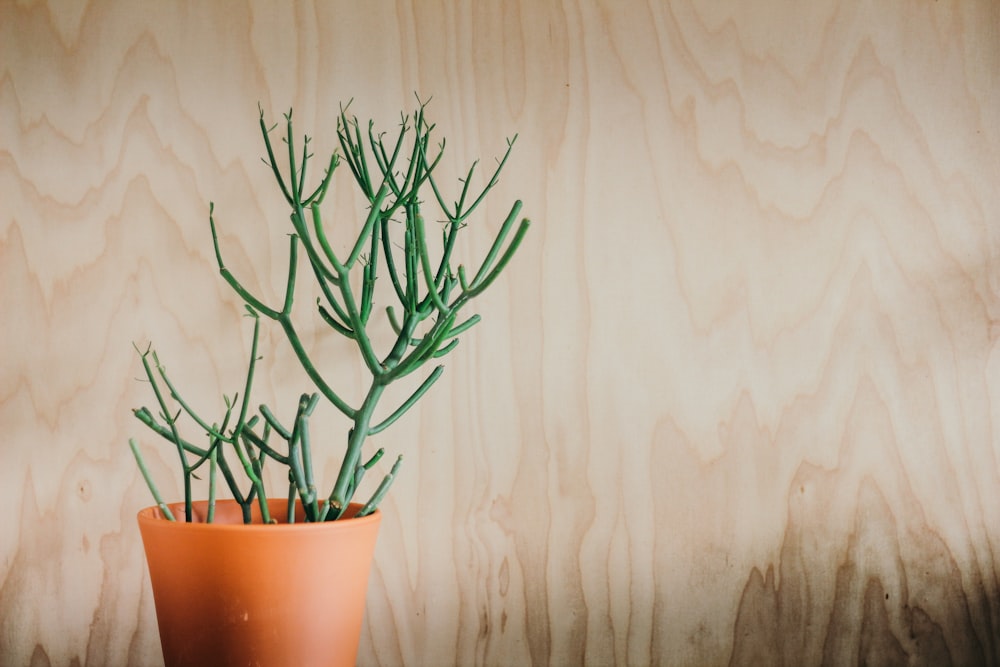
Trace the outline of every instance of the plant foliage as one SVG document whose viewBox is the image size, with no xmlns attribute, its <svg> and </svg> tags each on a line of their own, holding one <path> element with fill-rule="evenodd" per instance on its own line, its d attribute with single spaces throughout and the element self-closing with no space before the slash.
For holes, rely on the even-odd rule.
<svg viewBox="0 0 1000 667">
<path fill-rule="evenodd" d="M 249 523 L 253 504 L 257 502 L 264 522 L 276 522 L 269 514 L 263 472 L 267 464 L 286 467 L 289 501 L 299 500 L 307 522 L 341 519 L 371 467 L 384 455 L 381 448 L 365 458 L 365 439 L 386 429 L 415 404 L 442 375 L 443 365 L 428 366 L 453 351 L 462 334 L 479 322 L 479 315 L 459 318 L 464 308 L 495 281 L 516 252 L 531 223 L 520 218 L 521 201 L 515 202 L 473 275 L 453 259 L 457 236 L 497 182 L 517 137 L 508 140 L 506 150 L 479 191 L 470 189 L 478 162 L 469 167 L 456 200 L 446 201 L 434 173 L 444 154 L 445 140 L 431 144 L 433 125 L 427 121 L 423 101 L 412 115 L 402 115 L 399 129 L 391 141 L 370 122 L 364 127 L 342 107 L 336 121 L 340 150 L 332 153 L 319 185 L 307 189 L 307 169 L 311 164 L 308 135 L 296 146 L 291 110 L 285 117 L 283 142 L 288 151 L 286 169 L 280 168 L 272 138 L 277 126 L 268 126 L 261 108 L 260 123 L 267 163 L 291 211 L 287 280 L 282 304 L 270 305 L 247 289 L 224 263 L 212 204 L 209 219 L 216 258 L 221 276 L 242 299 L 254 325 L 251 351 L 242 392 L 224 400 L 225 414 L 210 424 L 182 398 L 153 349 L 137 350 L 157 403 L 155 409 L 144 407 L 132 411 L 141 422 L 174 446 L 183 472 L 187 522 L 192 520 L 192 480 L 208 465 L 209 522 L 213 514 L 219 472 Z M 292 313 L 299 270 L 306 265 L 320 292 L 315 308 L 330 333 L 353 340 L 370 378 L 367 391 L 358 405 L 345 400 L 302 344 Z M 283 425 L 266 405 L 251 406 L 262 319 L 278 324 L 314 387 L 299 398 L 293 422 Z M 337 256 L 320 210 L 339 166 L 344 164 L 369 205 L 367 216 L 348 253 Z M 314 473 L 309 419 L 320 403 L 331 404 L 351 421 L 344 456 L 332 489 L 320 495 Z M 375 411 L 388 385 L 417 371 L 427 373 L 411 395 L 377 419 Z M 441 213 L 440 249 L 432 261 L 422 192 Z M 400 455 L 357 513 L 362 516 L 375 510 L 396 476 L 403 459 Z M 381 275 L 388 276 L 395 304 L 385 306 L 385 317 L 374 318 L 377 280 Z M 140 469 L 161 510 L 169 519 L 175 519 L 159 494 L 134 439 L 129 442 Z M 377 321 L 393 329 L 395 340 L 387 350 L 376 350 L 369 330 Z M 196 445 L 180 430 L 194 424 L 208 442 Z M 289 502 L 288 522 L 294 521 L 294 502 Z"/>
</svg>

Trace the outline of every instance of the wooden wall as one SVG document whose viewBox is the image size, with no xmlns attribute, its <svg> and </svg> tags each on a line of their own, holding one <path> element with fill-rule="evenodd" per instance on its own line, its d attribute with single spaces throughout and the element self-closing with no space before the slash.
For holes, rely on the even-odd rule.
<svg viewBox="0 0 1000 667">
<path fill-rule="evenodd" d="M 289 107 L 321 152 L 330 149 L 339 102 L 391 129 L 419 92 L 449 143 L 449 168 L 502 153 L 506 135 L 520 135 L 509 169 L 460 250 L 475 261 L 515 197 L 536 224 L 510 271 L 476 307 L 485 319 L 454 352 L 444 378 L 419 408 L 378 442 L 408 461 L 388 503 L 371 583 L 361 665 L 846 665 L 984 665 L 1000 663 L 1000 4 L 989 0 L 659 1 L 351 2 L 0 2 L 0 607 L 0 665 L 156 665 L 160 660 L 153 605 L 133 515 L 151 501 L 127 451 L 127 437 L 140 435 L 162 487 L 179 494 L 171 455 L 142 431 L 129 409 L 150 402 L 133 345 L 152 341 L 193 402 L 211 405 L 238 387 L 250 334 L 237 302 L 216 272 L 206 215 L 215 200 L 225 250 L 235 269 L 268 298 L 280 297 L 287 251 L 286 218 L 259 160 L 257 103 L 274 119 Z M 305 387 L 278 332 L 266 335 L 263 397 Z M 335 344 L 318 343 L 305 336 L 351 391 L 360 386 L 360 368 Z M 342 179 L 333 203 L 349 236 L 358 203 Z"/>
</svg>

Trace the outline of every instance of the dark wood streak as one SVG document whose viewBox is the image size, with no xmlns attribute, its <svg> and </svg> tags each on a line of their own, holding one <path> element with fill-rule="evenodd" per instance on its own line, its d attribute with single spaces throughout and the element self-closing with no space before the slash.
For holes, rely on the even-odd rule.
<svg viewBox="0 0 1000 667">
<path fill-rule="evenodd" d="M 961 570 L 942 539 L 928 528 L 903 530 L 885 498 L 870 478 L 861 482 L 852 533 L 842 536 L 841 541 L 825 545 L 827 550 L 844 553 L 832 586 L 832 605 L 822 608 L 831 573 L 812 567 L 800 549 L 806 530 L 823 522 L 823 515 L 803 517 L 791 511 L 776 577 L 773 565 L 764 574 L 754 567 L 743 590 L 733 634 L 733 649 L 729 665 L 929 665 L 994 665 L 1000 662 L 992 636 L 981 631 L 996 624 L 989 611 L 998 592 L 963 588 Z"/>
</svg>

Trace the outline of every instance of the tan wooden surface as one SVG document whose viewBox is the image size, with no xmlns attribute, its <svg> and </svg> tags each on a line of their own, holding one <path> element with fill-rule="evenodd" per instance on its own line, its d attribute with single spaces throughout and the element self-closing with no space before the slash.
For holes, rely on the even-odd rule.
<svg viewBox="0 0 1000 667">
<path fill-rule="evenodd" d="M 511 270 L 477 306 L 485 321 L 460 344 L 432 395 L 378 442 L 408 460 L 388 503 L 373 574 L 360 660 L 364 665 L 846 665 L 986 665 L 1000 662 L 1000 347 L 1000 5 L 990 0 L 682 2 L 379 2 L 255 3 L 0 2 L 0 622 L 0 665 L 158 665 L 155 615 L 133 514 L 150 500 L 127 450 L 127 437 L 140 435 L 163 487 L 178 494 L 172 459 L 131 416 L 130 409 L 149 402 L 132 345 L 153 342 L 194 401 L 212 406 L 238 386 L 249 334 L 238 304 L 215 271 L 206 208 L 215 200 L 227 258 L 265 296 L 279 298 L 284 273 L 286 220 L 258 158 L 257 103 L 273 118 L 289 107 L 321 152 L 332 147 L 333 115 L 341 101 L 390 129 L 419 92 L 449 142 L 450 168 L 501 154 L 507 134 L 521 134 L 509 170 L 460 251 L 480 256 L 511 200 L 520 197 L 536 225 Z M 262 398 L 305 387 L 279 334 L 266 338 Z M 362 376 L 337 342 L 317 349 L 351 393 Z M 342 180 L 332 200 L 349 235 L 357 203 Z"/>
</svg>

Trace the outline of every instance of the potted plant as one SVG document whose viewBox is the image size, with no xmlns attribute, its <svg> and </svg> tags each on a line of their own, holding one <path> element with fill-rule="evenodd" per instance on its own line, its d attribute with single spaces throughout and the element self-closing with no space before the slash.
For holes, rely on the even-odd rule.
<svg viewBox="0 0 1000 667">
<path fill-rule="evenodd" d="M 528 228 L 515 201 L 474 275 L 454 261 L 457 236 L 497 181 L 517 137 L 507 140 L 507 149 L 480 191 L 471 189 L 476 163 L 469 168 L 455 200 L 448 200 L 435 175 L 446 143 L 433 144 L 422 101 L 390 141 L 369 122 L 366 129 L 342 106 L 335 127 L 340 149 L 332 154 L 319 184 L 308 188 L 309 138 L 295 142 L 291 111 L 285 117 L 286 162 L 277 158 L 262 108 L 259 121 L 268 164 L 291 212 L 287 280 L 282 304 L 269 304 L 251 292 L 225 264 L 211 204 L 209 220 L 219 273 L 243 301 L 253 326 L 250 356 L 240 392 L 223 398 L 220 418 L 208 420 L 183 398 L 153 349 L 138 350 L 156 404 L 134 410 L 135 416 L 174 449 L 181 465 L 185 500 L 170 505 L 163 500 L 134 439 L 129 444 L 157 504 L 139 512 L 138 520 L 149 567 L 166 665 L 354 665 L 359 640 L 367 578 L 380 520 L 378 506 L 399 470 L 402 455 L 376 485 L 363 484 L 384 450 L 366 451 L 366 439 L 390 427 L 438 381 L 444 367 L 430 364 L 453 351 L 461 335 L 479 322 L 479 316 L 459 317 L 467 305 L 493 283 L 514 255 Z M 292 306 L 300 290 L 299 271 L 307 266 L 317 291 L 316 312 L 328 334 L 353 340 L 369 381 L 366 393 L 353 399 L 344 395 L 302 342 Z M 295 401 L 294 419 L 281 421 L 267 405 L 255 405 L 252 398 L 261 323 L 267 319 L 279 326 L 313 385 Z M 345 254 L 336 253 L 321 212 L 323 201 L 342 162 L 369 205 L 363 226 Z M 333 484 L 323 488 L 315 474 L 310 417 L 320 405 L 330 405 L 350 420 L 342 462 Z M 423 379 L 409 395 L 382 409 L 386 389 L 400 379 L 422 371 Z M 392 327 L 391 346 L 377 351 L 368 327 Z M 431 202 L 440 213 L 441 231 L 431 235 L 423 210 Z M 265 477 L 280 480 L 281 497 L 271 496 Z M 194 486 L 207 485 L 207 500 L 194 500 Z M 220 474 L 230 498 L 217 497 Z M 395 302 L 377 310 L 378 297 Z M 430 236 L 441 238 L 432 254 Z"/>
</svg>

